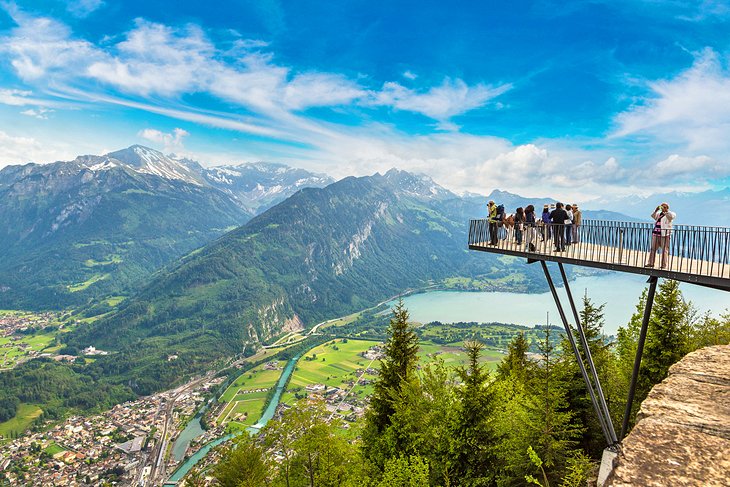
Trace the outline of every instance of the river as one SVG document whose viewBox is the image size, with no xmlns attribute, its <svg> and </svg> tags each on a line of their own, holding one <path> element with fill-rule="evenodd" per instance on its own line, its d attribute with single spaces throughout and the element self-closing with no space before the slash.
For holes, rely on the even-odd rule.
<svg viewBox="0 0 730 487">
<path fill-rule="evenodd" d="M 301 355 L 297 355 L 288 361 L 277 383 L 275 391 L 264 412 L 256 424 L 246 429 L 249 434 L 257 433 L 273 418 L 287 382 L 293 371 Z M 174 485 L 184 477 L 195 464 L 205 457 L 212 448 L 234 437 L 231 433 L 204 445 L 175 470 L 173 474 L 165 485 Z M 185 428 L 173 445 L 172 453 L 176 461 L 181 461 L 190 442 L 204 432 L 200 421 L 202 410 L 196 416 Z"/>
<path fill-rule="evenodd" d="M 546 313 L 549 313 L 551 323 L 559 324 L 557 309 L 550 293 L 531 294 L 500 292 L 433 291 L 406 296 L 403 300 L 413 319 L 420 322 L 440 321 L 445 322 L 466 321 L 512 323 L 529 326 L 545 323 Z M 607 303 L 604 310 L 605 322 L 604 333 L 615 334 L 619 326 L 625 325 L 635 311 L 642 291 L 646 286 L 646 277 L 623 273 L 609 272 L 602 275 L 577 277 L 570 285 L 578 306 L 586 291 L 595 304 Z M 715 316 L 725 312 L 730 307 L 727 292 L 681 283 L 680 288 L 686 300 L 691 301 L 700 312 L 710 311 Z M 258 422 L 246 430 L 252 434 L 257 433 L 274 415 L 287 381 L 301 356 L 297 355 L 287 363 L 277 384 L 275 393 Z M 177 461 L 182 459 L 189 443 L 203 432 L 198 414 L 185 428 L 173 446 L 172 453 Z M 170 479 L 171 485 L 183 478 L 186 473 L 214 447 L 234 436 L 227 435 L 205 445 L 178 468 Z M 567 304 L 564 289 L 559 290 L 563 303 Z M 388 303 L 391 307 L 396 301 Z"/>
<path fill-rule="evenodd" d="M 421 322 L 441 321 L 446 323 L 463 321 L 512 323 L 529 326 L 544 324 L 548 313 L 552 324 L 560 324 L 558 312 L 550 292 L 530 294 L 499 292 L 433 291 L 408 296 L 403 299 L 412 319 Z M 599 275 L 578 277 L 569 284 L 578 308 L 586 291 L 594 304 L 606 304 L 604 311 L 605 321 L 604 333 L 615 334 L 619 326 L 624 326 L 636 310 L 642 291 L 647 285 L 645 276 L 613 272 Z M 685 299 L 691 301 L 701 314 L 709 310 L 715 317 L 725 312 L 730 306 L 730 300 L 727 292 L 681 283 L 680 288 Z M 569 303 L 562 287 L 559 291 L 564 307 Z M 394 301 L 387 304 L 393 305 Z"/>
</svg>

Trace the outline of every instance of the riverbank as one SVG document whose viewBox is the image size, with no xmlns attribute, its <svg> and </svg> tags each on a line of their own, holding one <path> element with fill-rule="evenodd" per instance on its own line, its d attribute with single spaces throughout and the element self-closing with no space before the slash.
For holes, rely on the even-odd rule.
<svg viewBox="0 0 730 487">
<path fill-rule="evenodd" d="M 301 355 L 302 354 L 298 354 L 289 360 L 284 368 L 280 377 L 276 384 L 276 388 L 266 408 L 257 423 L 245 430 L 250 434 L 256 434 L 273 418 L 287 384 Z M 206 456 L 211 449 L 234 437 L 236 434 L 228 434 L 204 445 L 175 470 L 170 478 L 164 485 L 175 485 L 199 462 Z M 201 415 L 197 414 L 193 423 L 200 424 L 200 419 Z M 192 441 L 195 437 L 191 437 L 188 442 Z M 191 430 L 191 435 L 194 428 L 194 425 Z M 202 407 L 207 408 L 207 404 Z M 200 428 L 202 433 L 202 425 Z"/>
</svg>

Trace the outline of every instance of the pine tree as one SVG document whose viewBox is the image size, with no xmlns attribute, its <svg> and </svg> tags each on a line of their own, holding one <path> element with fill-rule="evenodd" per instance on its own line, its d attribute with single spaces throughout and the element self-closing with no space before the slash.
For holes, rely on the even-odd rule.
<svg viewBox="0 0 730 487">
<path fill-rule="evenodd" d="M 616 379 L 612 385 L 614 390 L 618 391 L 619 396 L 623 401 L 618 414 L 622 417 L 628 395 L 629 388 L 637 350 L 644 310 L 646 305 L 648 290 L 646 287 L 643 291 L 635 310 L 626 326 L 618 328 L 616 344 L 617 375 Z M 635 399 L 634 404 L 634 410 L 638 407 Z"/>
<path fill-rule="evenodd" d="M 383 458 L 392 459 L 403 457 L 417 456 L 428 462 L 430 478 L 437 485 L 453 485 L 453 462 L 452 447 L 453 425 L 457 424 L 456 418 L 460 410 L 453 379 L 453 369 L 446 367 L 442 360 L 437 358 L 434 362 L 424 365 L 418 375 L 418 379 L 402 383 L 402 389 L 398 399 L 394 404 L 395 412 L 391 417 L 391 424 L 381 435 L 379 452 Z"/>
<path fill-rule="evenodd" d="M 659 291 L 656 296 L 649 324 L 645 348 L 641 365 L 637 390 L 637 403 L 642 402 L 652 387 L 667 377 L 669 368 L 687 353 L 690 340 L 688 334 L 689 306 L 684 301 L 677 281 L 667 280 L 659 284 Z"/>
<path fill-rule="evenodd" d="M 580 441 L 580 446 L 586 451 L 595 456 L 600 454 L 606 444 L 598 417 L 592 402 L 583 377 L 568 339 L 564 337 L 561 344 L 560 367 L 566 381 L 568 409 L 574 413 L 576 422 L 584 432 Z M 602 332 L 604 321 L 604 305 L 596 306 L 586 294 L 583 298 L 583 306 L 579 315 L 583 330 L 608 406 L 623 406 L 623 400 L 617 399 L 618 392 L 611 387 L 615 366 L 612 354 Z M 576 330 L 573 330 L 576 343 L 582 355 L 585 369 L 589 372 L 589 367 L 583 345 Z M 589 373 L 589 377 L 593 383 L 593 376 Z"/>
<path fill-rule="evenodd" d="M 418 339 L 408 322 L 409 315 L 401 300 L 394 308 L 388 332 L 389 337 L 384 346 L 384 357 L 381 362 L 380 373 L 374 385 L 374 392 L 371 396 L 369 422 L 375 425 L 378 432 L 383 431 L 390 423 L 390 417 L 394 411 L 393 400 L 401 390 L 401 384 L 412 379 L 415 373 L 418 359 Z"/>
<path fill-rule="evenodd" d="M 428 485 L 429 479 L 429 465 L 424 459 L 417 456 L 412 456 L 408 458 L 404 456 L 389 460 L 385 466 L 383 477 L 376 487 L 422 487 Z"/>
<path fill-rule="evenodd" d="M 483 343 L 476 341 L 467 341 L 464 345 L 468 359 L 468 366 L 457 369 L 457 373 L 462 382 L 461 387 L 457 390 L 458 412 L 452 435 L 452 468 L 453 476 L 461 486 L 491 485 L 495 483 L 498 459 L 496 449 L 499 439 L 495 431 L 494 420 L 494 396 L 490 388 L 490 376 L 485 366 L 479 364 Z"/>
<path fill-rule="evenodd" d="M 531 393 L 530 415 L 531 419 L 529 426 L 533 431 L 532 446 L 544 463 L 544 467 L 551 481 L 560 477 L 570 454 L 577 443 L 576 439 L 582 434 L 580 425 L 574 422 L 573 414 L 567 407 L 568 403 L 566 398 L 567 386 L 556 369 L 557 358 L 550 337 L 551 328 L 547 325 L 544 329 L 545 337 L 538 347 L 541 357 L 539 367 L 530 385 Z"/>
<path fill-rule="evenodd" d="M 414 381 L 418 358 L 417 354 L 419 349 L 418 338 L 408 321 L 409 315 L 401 299 L 394 308 L 388 331 L 388 338 L 384 346 L 384 357 L 381 361 L 380 372 L 378 377 L 374 384 L 374 391 L 370 399 L 370 406 L 365 418 L 365 428 L 363 432 L 363 447 L 365 456 L 380 467 L 384 465 L 384 452 L 398 450 L 400 445 L 393 445 L 386 447 L 380 444 L 386 436 L 382 434 L 391 423 L 391 417 L 396 412 L 395 401 L 399 400 L 403 389 L 402 385 Z"/>
<path fill-rule="evenodd" d="M 526 380 L 527 360 L 527 352 L 529 348 L 524 332 L 519 332 L 509 344 L 507 356 L 501 361 L 497 368 L 497 378 L 503 379 L 512 374 L 519 380 Z"/>
<path fill-rule="evenodd" d="M 730 314 L 724 314 L 718 319 L 705 314 L 698 322 L 692 331 L 692 338 L 691 349 L 693 350 L 708 346 L 730 344 Z"/>
<path fill-rule="evenodd" d="M 636 393 L 631 413 L 632 419 L 652 387 L 663 380 L 667 376 L 669 368 L 691 350 L 692 332 L 690 306 L 683 300 L 677 281 L 668 280 L 660 283 L 652 309 L 647 331 L 647 335 L 636 387 Z M 647 295 L 646 289 L 638 303 L 637 309 L 626 328 L 619 328 L 618 333 L 617 348 L 622 387 L 627 394 L 632 373 Z"/>
</svg>

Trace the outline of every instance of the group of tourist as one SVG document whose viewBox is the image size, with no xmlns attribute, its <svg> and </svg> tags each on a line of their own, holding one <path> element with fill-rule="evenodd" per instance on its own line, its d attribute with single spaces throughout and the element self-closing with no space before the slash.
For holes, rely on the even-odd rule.
<svg viewBox="0 0 730 487">
<path fill-rule="evenodd" d="M 553 238 L 556 252 L 563 252 L 566 246 L 579 242 L 579 231 L 582 221 L 582 214 L 577 204 L 564 206 L 559 202 L 553 205 L 544 204 L 541 216 L 537 216 L 533 205 L 517 208 L 514 213 L 507 215 L 505 211 L 504 205 L 497 205 L 491 199 L 488 204 L 490 245 L 498 245 L 498 240 L 507 240 L 511 235 L 518 246 L 524 245 L 526 251 L 536 251 L 535 243 L 538 238 L 542 241 L 548 241 Z"/>
<path fill-rule="evenodd" d="M 544 204 L 541 216 L 537 218 L 534 206 L 518 207 L 513 214 L 506 215 L 504 205 L 497 205 L 491 199 L 488 203 L 489 245 L 497 246 L 499 240 L 507 240 L 511 237 L 520 248 L 524 245 L 525 251 L 535 251 L 538 237 L 543 243 L 553 238 L 554 252 L 564 252 L 567 246 L 579 243 L 582 214 L 577 204 L 567 205 L 558 202 L 553 205 Z M 677 213 L 670 211 L 668 203 L 661 203 L 651 215 L 655 223 L 652 230 L 651 247 L 648 260 L 644 267 L 650 268 L 654 266 L 657 251 L 661 250 L 661 269 L 666 269 L 669 252 L 669 246 L 673 223 Z"/>
</svg>

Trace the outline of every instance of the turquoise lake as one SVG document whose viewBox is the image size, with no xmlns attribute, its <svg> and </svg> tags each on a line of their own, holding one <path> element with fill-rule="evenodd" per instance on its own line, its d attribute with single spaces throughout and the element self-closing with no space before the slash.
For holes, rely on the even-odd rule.
<svg viewBox="0 0 730 487">
<path fill-rule="evenodd" d="M 414 320 L 421 322 L 439 321 L 444 322 L 498 322 L 532 326 L 545 323 L 547 314 L 552 324 L 561 325 L 559 315 L 550 292 L 531 294 L 496 292 L 433 291 L 404 297 L 404 302 Z M 606 304 L 604 311 L 605 321 L 604 333 L 615 334 L 619 326 L 626 325 L 635 310 L 643 289 L 647 286 L 645 276 L 610 272 L 599 276 L 579 277 L 569 283 L 577 306 L 581 306 L 583 294 L 587 292 L 594 304 Z M 726 292 L 683 283 L 680 288 L 686 300 L 691 301 L 701 314 L 707 311 L 716 316 L 723 314 L 730 308 L 730 295 Z M 564 289 L 558 288 L 564 308 L 569 304 Z"/>
</svg>

